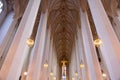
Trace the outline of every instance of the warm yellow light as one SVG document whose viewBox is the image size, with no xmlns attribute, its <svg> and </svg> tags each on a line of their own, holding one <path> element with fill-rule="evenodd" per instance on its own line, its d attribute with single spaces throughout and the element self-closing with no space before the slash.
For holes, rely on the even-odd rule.
<svg viewBox="0 0 120 80">
<path fill-rule="evenodd" d="M 50 76 L 53 76 L 53 72 L 50 72 Z"/>
<path fill-rule="evenodd" d="M 75 80 L 73 77 L 72 80 Z"/>
<path fill-rule="evenodd" d="M 94 41 L 94 45 L 99 46 L 102 44 L 102 40 L 101 39 L 97 39 L 95 40 Z"/>
<path fill-rule="evenodd" d="M 102 73 L 102 76 L 104 77 L 108 76 L 104 73 Z"/>
<path fill-rule="evenodd" d="M 46 63 L 44 63 L 44 68 L 48 68 L 48 64 Z"/>
<path fill-rule="evenodd" d="M 53 80 L 56 80 L 56 77 L 53 77 Z"/>
<path fill-rule="evenodd" d="M 82 62 L 80 65 L 80 68 L 84 68 L 85 66 Z"/>
<path fill-rule="evenodd" d="M 75 72 L 75 76 L 78 76 L 78 74 L 79 73 Z"/>
<path fill-rule="evenodd" d="M 26 76 L 27 74 L 27 72 L 22 73 Z"/>
<path fill-rule="evenodd" d="M 30 38 L 26 41 L 26 42 L 28 46 L 32 47 L 34 44 L 34 40 Z"/>
</svg>

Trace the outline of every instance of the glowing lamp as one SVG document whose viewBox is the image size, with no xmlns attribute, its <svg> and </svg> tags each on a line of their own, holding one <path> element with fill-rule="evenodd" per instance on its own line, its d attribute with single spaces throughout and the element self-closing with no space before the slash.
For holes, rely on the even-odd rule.
<svg viewBox="0 0 120 80">
<path fill-rule="evenodd" d="M 27 74 L 27 72 L 22 73 L 26 76 Z"/>
<path fill-rule="evenodd" d="M 78 72 L 75 72 L 75 76 L 78 76 Z"/>
<path fill-rule="evenodd" d="M 26 42 L 28 46 L 32 47 L 34 44 L 34 40 L 30 38 L 29 39 L 28 38 Z"/>
<path fill-rule="evenodd" d="M 102 40 L 101 39 L 98 39 L 94 40 L 94 45 L 96 46 L 100 46 L 102 44 Z"/>
<path fill-rule="evenodd" d="M 84 68 L 85 66 L 82 62 L 80 65 L 80 68 Z"/>
<path fill-rule="evenodd" d="M 53 72 L 51 70 L 50 75 L 51 76 L 53 76 Z"/>
<path fill-rule="evenodd" d="M 102 73 L 102 76 L 104 77 L 108 76 L 104 73 Z"/>
<path fill-rule="evenodd" d="M 53 80 L 56 80 L 56 77 L 53 77 Z"/>
<path fill-rule="evenodd" d="M 73 77 L 72 80 L 75 80 Z"/>
<path fill-rule="evenodd" d="M 44 68 L 48 68 L 48 64 L 46 63 L 44 63 Z"/>
</svg>

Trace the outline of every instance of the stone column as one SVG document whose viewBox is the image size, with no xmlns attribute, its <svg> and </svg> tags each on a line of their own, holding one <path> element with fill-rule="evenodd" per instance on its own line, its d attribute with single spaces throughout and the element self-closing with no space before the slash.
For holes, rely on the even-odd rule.
<svg viewBox="0 0 120 80">
<path fill-rule="evenodd" d="M 49 60 L 49 65 L 50 65 L 48 69 L 48 76 L 49 80 L 51 80 L 52 75 L 51 77 L 50 72 L 53 71 L 52 67 L 53 61 L 52 63 L 53 53 L 53 39 L 51 39 L 50 51 L 49 56 L 50 57 Z"/>
<path fill-rule="evenodd" d="M 101 52 L 106 63 L 106 65 L 108 69 L 109 75 L 110 73 L 111 80 L 119 80 L 120 78 L 120 68 L 119 70 L 120 64 L 120 43 L 116 36 L 116 35 L 108 18 L 108 16 L 107 16 L 102 4 L 100 0 L 88 0 L 88 3 L 90 7 L 91 12 L 94 22 L 94 23 L 96 27 L 97 32 L 99 37 L 102 41 L 103 43 L 101 47 L 100 45 Z"/>
<path fill-rule="evenodd" d="M 81 32 L 80 34 L 80 29 L 79 27 L 77 32 L 78 38 L 77 43 L 78 41 L 77 45 L 78 51 L 79 55 L 78 53 L 79 61 L 79 66 L 80 68 L 81 60 L 85 66 L 85 67 L 80 69 L 81 74 L 80 72 L 81 76 L 81 79 L 84 80 L 89 80 L 89 78 L 87 69 L 87 65 L 85 61 L 86 61 L 86 57 L 85 59 L 84 54 L 85 54 L 83 48 L 85 46 L 81 45 L 83 44 Z"/>
<path fill-rule="evenodd" d="M 15 26 L 16 28 L 17 20 L 18 19 L 13 19 L 13 17 L 14 13 L 12 12 L 10 12 L 6 18 L 3 24 L 0 29 L 0 56 L 1 58 L 4 51 L 11 36 L 12 32 L 14 32 Z"/>
<path fill-rule="evenodd" d="M 39 80 L 40 76 L 41 65 L 42 63 L 42 59 L 44 51 L 45 43 L 46 36 L 47 26 L 48 11 L 48 9 L 44 14 L 42 11 L 40 21 L 37 33 L 35 41 L 35 44 L 32 51 L 32 56 L 33 56 L 30 63 L 29 67 L 28 72 L 27 80 Z"/>
<path fill-rule="evenodd" d="M 20 75 L 21 79 L 19 80 L 26 80 L 27 72 L 29 62 L 30 54 L 30 53 L 32 49 L 32 47 L 30 47 L 26 49 L 25 53 L 29 54 L 25 57 L 25 58 L 23 66 L 21 72 L 21 77 Z M 25 73 L 26 71 L 26 75 Z"/>
<path fill-rule="evenodd" d="M 116 34 L 119 41 L 120 43 L 120 30 L 119 32 L 120 28 L 120 19 L 119 21 L 118 17 L 113 17 L 112 23 L 113 27 L 114 30 Z"/>
<path fill-rule="evenodd" d="M 45 80 L 44 77 L 45 77 L 45 73 L 47 68 L 44 67 L 45 62 L 46 63 L 47 58 L 46 55 L 47 57 L 46 50 L 47 47 L 48 43 L 47 45 L 48 39 L 48 30 L 47 28 L 46 35 L 45 43 L 44 46 L 45 44 L 44 49 L 42 59 L 41 65 L 41 69 L 39 75 L 40 73 L 40 77 L 39 80 Z"/>
<path fill-rule="evenodd" d="M 76 63 L 75 65 L 76 61 L 75 58 L 76 60 L 75 55 L 75 45 L 72 51 L 71 59 L 71 63 L 70 68 L 71 66 L 71 80 L 72 80 L 73 77 L 75 80 L 76 80 L 75 73 L 75 68 L 76 70 L 75 66 L 76 68 Z"/>
<path fill-rule="evenodd" d="M 80 54 L 81 54 L 78 49 L 79 49 L 78 46 L 78 39 L 76 39 L 76 49 L 75 47 L 76 51 L 76 55 L 77 63 L 77 68 L 78 76 L 78 80 L 81 79 L 81 75 L 80 64 Z"/>
<path fill-rule="evenodd" d="M 118 10 L 118 18 L 120 22 L 120 7 Z"/>
<path fill-rule="evenodd" d="M 48 68 L 46 72 L 46 75 L 45 80 L 49 80 L 48 79 L 50 80 L 50 75 L 51 67 L 52 63 L 51 65 L 52 53 L 52 42 L 51 37 L 49 43 L 49 48 L 48 53 L 49 51 L 48 56 Z"/>
<path fill-rule="evenodd" d="M 102 80 L 102 76 L 100 66 L 98 61 L 97 56 L 93 42 L 92 31 L 91 33 L 90 25 L 88 19 L 88 17 L 86 11 L 85 12 L 81 11 L 81 17 L 80 15 L 81 19 L 81 29 L 83 40 L 85 52 L 86 60 L 87 58 L 87 63 L 89 71 L 90 75 L 89 73 L 90 77 L 90 80 Z"/>
<path fill-rule="evenodd" d="M 71 62 L 69 62 L 69 79 L 71 80 L 72 78 L 71 67 Z"/>
<path fill-rule="evenodd" d="M 84 79 L 82 80 L 89 80 L 90 79 L 89 76 L 90 78 L 89 74 L 87 60 L 85 54 L 85 49 L 83 41 L 81 29 L 79 27 L 78 32 L 78 36 L 79 34 L 78 39 L 78 48 L 80 56 L 79 54 L 80 58 L 80 60 L 82 60 L 85 67 L 83 68 L 81 68 L 81 70 L 83 74 L 81 77 Z M 80 62 L 80 64 L 81 64 L 81 63 Z"/>
<path fill-rule="evenodd" d="M 61 78 L 60 75 L 60 69 L 61 71 L 60 67 L 59 62 L 57 64 L 58 68 L 57 79 L 57 80 Z"/>
<path fill-rule="evenodd" d="M 45 50 L 45 59 L 43 59 L 44 63 L 46 63 L 46 60 L 48 65 L 49 58 L 49 54 L 50 54 L 49 50 L 50 46 L 50 29 L 48 27 L 47 31 L 48 29 L 47 34 L 47 40 Z M 47 78 L 47 76 L 48 67 L 50 67 L 49 64 L 47 68 L 44 68 L 44 72 L 43 79 L 41 80 L 47 80 L 46 76 Z"/>
<path fill-rule="evenodd" d="M 56 55 L 57 55 L 55 52 L 55 48 L 53 48 L 53 56 L 52 60 L 53 58 L 52 62 L 53 74 L 53 76 L 51 80 L 55 80 L 54 79 L 57 75 L 58 71 L 57 70 L 57 59 Z"/>
<path fill-rule="evenodd" d="M 26 42 L 27 38 L 29 38 L 32 32 L 32 31 L 36 17 L 40 3 L 40 0 L 36 1 L 32 0 L 30 0 L 27 7 L 22 19 L 15 36 L 13 41 L 11 45 L 6 58 L 0 72 L 0 79 L 3 80 L 18 80 L 23 66 L 25 58 L 28 54 L 24 52 L 28 49 L 28 45 L 27 47 Z"/>
<path fill-rule="evenodd" d="M 11 25 L 9 30 L 8 30 L 6 35 L 3 40 L 0 46 L 0 56 L 1 54 L 0 63 L 0 70 L 3 64 L 9 49 L 12 42 L 14 38 L 15 34 L 17 30 L 17 27 L 15 27 L 17 22 L 17 20 L 14 20 Z"/>
</svg>

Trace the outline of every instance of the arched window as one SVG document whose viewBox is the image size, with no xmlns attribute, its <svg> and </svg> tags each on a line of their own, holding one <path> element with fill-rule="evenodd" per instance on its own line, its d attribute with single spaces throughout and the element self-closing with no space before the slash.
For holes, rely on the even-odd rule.
<svg viewBox="0 0 120 80">
<path fill-rule="evenodd" d="M 3 3 L 4 2 L 0 1 L 0 15 L 3 9 Z"/>
</svg>

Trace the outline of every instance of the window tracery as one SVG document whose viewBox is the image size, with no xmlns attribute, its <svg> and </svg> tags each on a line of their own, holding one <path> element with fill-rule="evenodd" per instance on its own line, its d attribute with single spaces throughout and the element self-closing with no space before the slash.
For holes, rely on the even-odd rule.
<svg viewBox="0 0 120 80">
<path fill-rule="evenodd" d="M 4 2 L 0 1 L 0 15 L 2 13 L 3 9 L 3 3 Z"/>
</svg>

